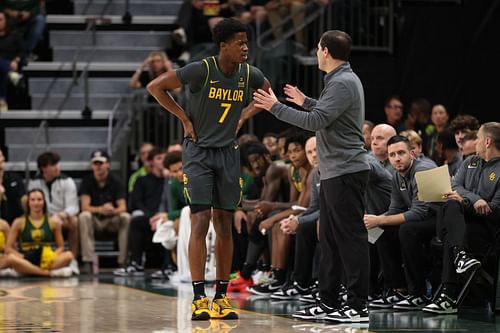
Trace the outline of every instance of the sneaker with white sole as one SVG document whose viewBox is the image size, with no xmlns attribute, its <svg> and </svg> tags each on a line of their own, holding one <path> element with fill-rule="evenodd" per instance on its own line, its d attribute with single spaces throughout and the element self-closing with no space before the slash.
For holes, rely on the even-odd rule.
<svg viewBox="0 0 500 333">
<path fill-rule="evenodd" d="M 271 294 L 270 298 L 276 300 L 292 300 L 298 298 L 302 295 L 306 293 L 308 290 L 307 288 L 302 288 L 298 283 L 294 281 L 293 283 L 285 286 L 281 289 Z"/>
<path fill-rule="evenodd" d="M 284 283 L 275 282 L 271 284 L 254 285 L 247 287 L 247 290 L 251 293 L 255 295 L 266 296 L 268 296 L 284 287 Z"/>
<path fill-rule="evenodd" d="M 357 310 L 346 305 L 340 309 L 332 312 L 326 315 L 323 319 L 327 321 L 342 322 L 369 322 L 369 313 L 367 308 L 365 307 L 361 309 Z"/>
<path fill-rule="evenodd" d="M 454 261 L 455 266 L 457 274 L 461 274 L 471 269 L 476 269 L 480 267 L 481 265 L 480 261 L 472 257 L 467 253 L 464 251 L 460 251 L 457 255 Z"/>
<path fill-rule="evenodd" d="M 55 269 L 50 271 L 50 276 L 53 277 L 70 277 L 72 274 L 72 269 L 68 266 L 57 269 Z"/>
<path fill-rule="evenodd" d="M 456 302 L 447 295 L 445 293 L 441 293 L 437 299 L 423 308 L 422 310 L 426 312 L 438 314 L 454 314 L 458 311 Z"/>
<path fill-rule="evenodd" d="M 404 295 L 400 292 L 397 290 L 394 289 L 386 291 L 380 298 L 374 299 L 369 303 L 369 307 L 371 308 L 386 309 L 392 308 L 394 304 L 404 300 L 407 296 L 408 295 Z"/>
<path fill-rule="evenodd" d="M 334 309 L 327 306 L 321 302 L 317 302 L 317 304 L 307 307 L 301 310 L 299 310 L 293 313 L 292 316 L 294 318 L 306 320 L 319 320 L 324 319 L 327 315 L 329 313 L 334 311 Z"/>
<path fill-rule="evenodd" d="M 395 309 L 402 310 L 406 310 L 410 311 L 419 310 L 423 308 L 428 304 L 429 304 L 429 300 L 424 296 L 418 296 L 410 295 L 403 300 L 394 304 L 393 307 Z"/>
<path fill-rule="evenodd" d="M 72 272 L 74 275 L 78 275 L 80 274 L 80 270 L 79 269 L 77 260 L 73 259 L 70 263 L 69 267 L 71 268 Z"/>
<path fill-rule="evenodd" d="M 306 303 L 310 303 L 312 304 L 316 303 L 319 299 L 319 290 L 317 289 L 312 289 L 307 293 L 299 297 L 299 301 Z"/>
<path fill-rule="evenodd" d="M 132 262 L 129 266 L 125 267 L 119 268 L 113 271 L 113 274 L 117 276 L 143 276 L 144 274 L 144 268 Z"/>
</svg>

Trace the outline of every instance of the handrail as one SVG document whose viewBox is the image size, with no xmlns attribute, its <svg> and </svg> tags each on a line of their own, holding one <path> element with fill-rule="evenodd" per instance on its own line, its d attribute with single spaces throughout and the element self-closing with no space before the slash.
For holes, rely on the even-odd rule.
<svg viewBox="0 0 500 333">
<path fill-rule="evenodd" d="M 45 129 L 45 137 L 47 146 L 48 144 L 48 124 L 47 120 L 43 120 L 38 128 L 35 136 L 30 150 L 25 161 L 25 171 L 26 187 L 29 185 L 30 175 L 29 163 L 31 159 L 31 158 L 34 148 L 38 142 L 43 129 Z"/>
<path fill-rule="evenodd" d="M 117 110 L 123 99 L 123 96 L 120 96 L 115 103 L 111 111 L 108 116 L 108 121 L 107 142 L 107 152 L 111 157 L 113 153 L 112 149 L 113 131 L 113 124 L 114 116 Z"/>
</svg>

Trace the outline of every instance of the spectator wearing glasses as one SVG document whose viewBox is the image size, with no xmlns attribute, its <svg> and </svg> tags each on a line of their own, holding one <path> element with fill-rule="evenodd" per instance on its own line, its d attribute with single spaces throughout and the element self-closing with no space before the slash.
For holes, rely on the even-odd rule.
<svg viewBox="0 0 500 333">
<path fill-rule="evenodd" d="M 401 99 L 398 95 L 392 95 L 387 98 L 385 102 L 384 111 L 386 115 L 386 123 L 394 127 L 397 133 L 398 133 L 405 129 L 404 124 L 402 120 L 403 117 L 404 107 L 403 103 Z"/>
</svg>

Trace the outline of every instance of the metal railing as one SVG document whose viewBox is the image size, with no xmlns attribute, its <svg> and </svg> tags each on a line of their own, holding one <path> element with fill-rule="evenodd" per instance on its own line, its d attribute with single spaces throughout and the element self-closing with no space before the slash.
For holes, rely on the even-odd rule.
<svg viewBox="0 0 500 333">
<path fill-rule="evenodd" d="M 63 98 L 58 107 L 53 119 L 58 119 L 61 113 L 64 109 L 64 105 L 71 96 L 73 89 L 83 81 L 84 103 L 81 114 L 83 118 L 87 119 L 91 118 L 92 112 L 89 102 L 89 68 L 95 53 L 97 44 L 96 27 L 98 23 L 106 24 L 110 21 L 104 18 L 104 14 L 112 2 L 112 0 L 108 0 L 98 16 L 88 18 L 86 28 L 84 32 L 88 32 L 92 48 L 88 56 L 84 61 L 84 67 L 79 70 L 78 61 L 86 43 L 80 43 L 73 54 L 73 58 L 71 62 L 72 74 L 73 79 L 66 90 Z M 35 138 L 28 152 L 25 162 L 26 178 L 26 182 L 29 182 L 29 165 L 34 151 L 38 145 L 40 137 L 43 132 L 44 136 L 45 147 L 48 151 L 50 147 L 50 138 L 49 131 L 50 125 L 48 120 L 43 120 L 38 127 Z M 45 92 L 39 107 L 42 110 L 50 98 L 52 91 L 68 62 L 62 62 L 56 71 L 56 74 L 49 84 Z M 122 102 L 124 96 L 120 96 L 115 103 L 108 119 L 108 126 L 113 124 L 118 107 Z M 108 139 L 107 146 L 108 152 L 111 156 L 113 152 L 113 147 L 110 141 L 113 136 L 113 128 L 108 128 Z M 87 12 L 94 0 L 89 0 L 86 5 L 83 11 L 83 16 Z M 116 127 L 115 133 L 122 129 L 121 127 Z M 122 127 L 125 122 L 118 122 Z"/>
</svg>

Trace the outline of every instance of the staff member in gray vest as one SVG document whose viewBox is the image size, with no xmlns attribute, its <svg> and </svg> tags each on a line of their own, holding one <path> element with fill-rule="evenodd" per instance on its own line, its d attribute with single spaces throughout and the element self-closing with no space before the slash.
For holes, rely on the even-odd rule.
<svg viewBox="0 0 500 333">
<path fill-rule="evenodd" d="M 362 129 L 365 113 L 364 93 L 361 81 L 353 71 L 348 61 L 352 44 L 351 37 L 343 31 L 334 30 L 325 32 L 318 43 L 317 57 L 319 69 L 327 73 L 324 78 L 324 88 L 318 100 L 307 97 L 296 87 L 285 85 L 285 92 L 288 101 L 295 103 L 308 111 L 296 110 L 279 102 L 272 91 L 259 89 L 254 95 L 255 105 L 269 111 L 279 119 L 307 130 L 316 131 L 320 176 L 320 248 L 322 253 L 319 276 L 319 286 L 321 302 L 316 306 L 309 307 L 294 314 L 295 317 L 305 319 L 321 319 L 344 322 L 365 322 L 369 320 L 367 304 L 369 281 L 369 257 L 367 231 L 363 223 L 363 215 L 365 211 L 365 191 L 368 180 L 369 171 Z M 344 306 L 340 304 L 338 297 L 343 269 L 345 271 L 348 299 Z"/>
</svg>

